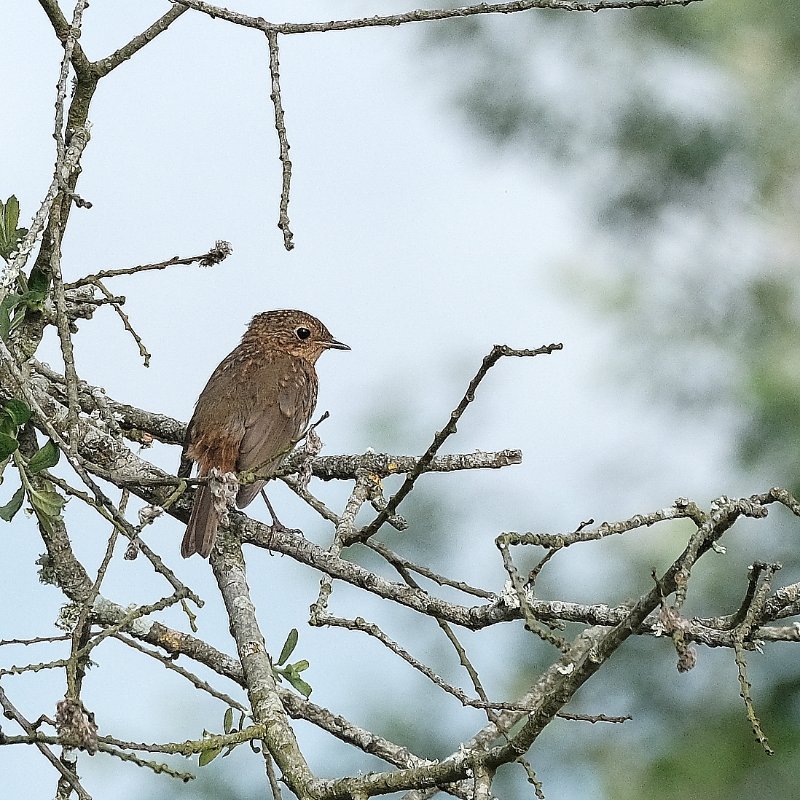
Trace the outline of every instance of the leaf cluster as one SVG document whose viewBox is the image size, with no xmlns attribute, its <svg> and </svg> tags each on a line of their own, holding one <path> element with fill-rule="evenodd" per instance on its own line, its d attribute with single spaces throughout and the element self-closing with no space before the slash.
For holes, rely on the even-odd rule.
<svg viewBox="0 0 800 800">
<path fill-rule="evenodd" d="M 32 415 L 31 411 L 25 403 L 13 398 L 6 401 L 0 409 L 0 457 L 5 468 L 12 456 L 20 474 L 21 484 L 7 503 L 0 508 L 0 519 L 10 523 L 22 506 L 26 497 L 41 524 L 49 529 L 55 519 L 59 518 L 65 502 L 61 494 L 57 492 L 50 481 L 38 476 L 42 471 L 55 466 L 59 462 L 60 451 L 53 441 L 49 440 L 27 459 L 19 453 L 19 430 L 28 423 Z M 37 477 L 36 486 L 33 479 Z"/>
<path fill-rule="evenodd" d="M 17 277 L 17 291 L 7 294 L 0 304 L 0 338 L 7 342 L 11 333 L 20 325 L 28 310 L 39 312 L 43 310 L 48 288 L 48 278 L 42 271 L 33 269 L 29 278 L 21 274 Z M 0 200 L 0 256 L 8 263 L 16 252 L 21 241 L 29 231 L 25 228 L 18 227 L 19 215 L 19 202 L 12 194 L 5 203 Z"/>
<path fill-rule="evenodd" d="M 313 688 L 301 677 L 301 673 L 309 668 L 310 664 L 306 659 L 290 664 L 286 663 L 292 654 L 298 642 L 298 630 L 293 628 L 289 633 L 273 670 L 274 674 L 280 679 L 284 679 L 297 691 L 308 700 Z"/>
<path fill-rule="evenodd" d="M 308 700 L 313 688 L 300 677 L 300 673 L 309 668 L 310 664 L 307 660 L 302 660 L 292 664 L 286 663 L 295 649 L 298 642 L 299 636 L 297 629 L 293 628 L 289 633 L 280 653 L 279 657 L 273 669 L 273 673 L 279 680 L 284 679 L 288 682 L 301 694 Z M 208 764 L 221 754 L 224 758 L 231 753 L 241 742 L 237 742 L 226 746 L 211 747 L 201 752 L 198 759 L 199 766 L 204 766 Z M 229 707 L 226 711 L 223 720 L 223 730 L 226 735 L 242 730 L 248 715 L 240 713 L 238 727 L 234 729 L 234 709 Z M 203 738 L 213 735 L 204 729 Z M 250 741 L 251 748 L 255 749 L 255 745 Z"/>
</svg>

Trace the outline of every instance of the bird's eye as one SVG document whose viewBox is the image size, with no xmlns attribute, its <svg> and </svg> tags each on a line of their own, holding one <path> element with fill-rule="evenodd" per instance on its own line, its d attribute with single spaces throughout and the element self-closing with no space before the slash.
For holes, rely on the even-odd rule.
<svg viewBox="0 0 800 800">
<path fill-rule="evenodd" d="M 298 327 L 295 332 L 298 339 L 302 340 L 306 340 L 310 337 L 311 333 L 309 329 L 304 327 Z"/>
</svg>

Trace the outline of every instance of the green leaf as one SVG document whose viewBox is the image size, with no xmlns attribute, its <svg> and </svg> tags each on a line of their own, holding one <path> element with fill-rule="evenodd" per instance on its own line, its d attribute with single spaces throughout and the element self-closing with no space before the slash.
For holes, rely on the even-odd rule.
<svg viewBox="0 0 800 800">
<path fill-rule="evenodd" d="M 24 499 L 25 493 L 24 487 L 20 486 L 18 490 L 14 494 L 9 502 L 0 508 L 0 518 L 7 522 L 11 521 L 21 507 Z"/>
<path fill-rule="evenodd" d="M 20 301 L 20 294 L 13 293 L 6 296 L 0 304 L 0 338 L 7 342 L 11 326 L 11 312 Z"/>
<path fill-rule="evenodd" d="M 10 253 L 9 238 L 8 228 L 6 222 L 8 214 L 7 213 L 7 207 L 11 201 L 11 197 L 5 205 L 0 200 L 0 254 L 5 259 L 7 259 L 7 253 Z"/>
<path fill-rule="evenodd" d="M 277 664 L 279 666 L 283 665 L 291 655 L 297 644 L 299 636 L 297 629 L 293 628 L 289 633 L 281 651 Z"/>
<path fill-rule="evenodd" d="M 65 501 L 63 497 L 57 492 L 51 488 L 43 488 L 45 489 L 31 491 L 30 496 L 31 503 L 40 520 L 43 517 L 49 520 L 57 518 L 60 514 L 63 508 Z"/>
<path fill-rule="evenodd" d="M 215 759 L 222 751 L 222 747 L 217 747 L 202 751 L 199 756 L 198 763 L 200 767 L 205 766 Z"/>
<path fill-rule="evenodd" d="M 18 221 L 19 221 L 19 202 L 15 195 L 11 195 L 8 199 L 5 205 L 4 218 L 4 226 L 8 234 L 12 235 L 16 233 Z"/>
<path fill-rule="evenodd" d="M 28 463 L 28 470 L 34 474 L 39 472 L 44 469 L 51 468 L 57 464 L 60 456 L 60 450 L 50 439 L 46 444 L 33 455 Z"/>
<path fill-rule="evenodd" d="M 312 692 L 312 687 L 298 675 L 291 671 L 288 670 L 283 673 L 285 677 L 294 688 L 307 699 Z"/>
<path fill-rule="evenodd" d="M 224 717 L 223 725 L 223 729 L 225 734 L 229 734 L 233 729 L 233 709 L 229 707 L 226 711 Z"/>
<path fill-rule="evenodd" d="M 16 438 L 4 432 L 0 432 L 0 459 L 6 458 L 17 449 L 19 444 Z"/>
<path fill-rule="evenodd" d="M 0 200 L 0 257 L 7 261 L 16 249 L 20 240 L 27 234 L 27 229 L 16 227 L 19 220 L 19 204 L 17 198 L 12 195 L 4 205 Z"/>
<path fill-rule="evenodd" d="M 10 328 L 11 332 L 15 331 L 21 324 L 24 321 L 26 305 L 20 302 L 15 308 L 13 316 L 11 320 Z"/>
<path fill-rule="evenodd" d="M 4 405 L 4 410 L 10 417 L 13 423 L 17 426 L 23 425 L 31 418 L 32 412 L 24 402 L 14 399 L 9 399 Z"/>
<path fill-rule="evenodd" d="M 299 674 L 301 672 L 308 669 L 311 664 L 306 660 L 302 660 L 290 666 L 292 671 Z"/>
</svg>

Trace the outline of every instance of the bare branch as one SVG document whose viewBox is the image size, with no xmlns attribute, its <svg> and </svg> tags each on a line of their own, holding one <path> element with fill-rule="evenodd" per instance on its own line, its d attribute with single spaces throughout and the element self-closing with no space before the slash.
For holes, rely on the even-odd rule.
<svg viewBox="0 0 800 800">
<path fill-rule="evenodd" d="M 144 31 L 135 37 L 125 45 L 110 55 L 95 62 L 92 66 L 98 78 L 106 75 L 115 68 L 130 58 L 164 31 L 179 17 L 188 9 L 184 7 L 174 6 Z"/>
<path fill-rule="evenodd" d="M 89 140 L 89 130 L 85 127 L 72 131 L 62 164 L 57 165 L 56 173 L 38 210 L 32 221 L 28 232 L 19 246 L 16 255 L 0 276 L 0 301 L 4 298 L 12 288 L 25 265 L 33 247 L 43 229 L 60 189 L 66 184 L 76 168 L 85 147 Z"/>
<path fill-rule="evenodd" d="M 137 345 L 145 367 L 149 367 L 151 355 L 145 346 L 141 338 L 132 325 L 127 315 L 122 309 L 120 304 L 114 301 L 113 295 L 105 286 L 99 278 L 92 282 L 104 295 L 120 318 L 126 331 L 131 335 Z"/>
<path fill-rule="evenodd" d="M 423 455 L 414 469 L 409 473 L 401 486 L 374 520 L 345 541 L 349 544 L 357 541 L 364 542 L 377 532 L 386 521 L 397 509 L 399 505 L 412 489 L 416 481 L 425 470 L 443 444 L 457 429 L 457 424 L 467 407 L 474 401 L 475 391 L 489 370 L 503 357 L 533 357 L 564 349 L 561 343 L 548 345 L 535 349 L 517 350 L 504 345 L 495 345 L 490 353 L 484 358 L 481 366 L 471 381 L 464 396 L 458 405 L 451 413 L 448 423 L 435 436 L 431 444 Z"/>
<path fill-rule="evenodd" d="M 367 17 L 358 19 L 303 23 L 271 23 L 260 17 L 253 17 L 199 0 L 170 0 L 175 4 L 188 7 L 206 14 L 214 18 L 219 18 L 235 24 L 264 31 L 273 31 L 279 34 L 319 33 L 375 27 L 392 27 L 415 22 L 426 22 L 478 15 L 493 14 L 511 14 L 537 9 L 584 12 L 645 7 L 685 6 L 702 0 L 597 0 L 593 2 L 579 2 L 575 0 L 519 0 L 503 3 L 485 3 L 463 7 L 427 10 L 420 9 L 392 15 Z"/>
<path fill-rule="evenodd" d="M 147 271 L 160 270 L 179 265 L 189 265 L 197 263 L 201 266 L 210 266 L 219 263 L 230 255 L 234 251 L 227 241 L 218 240 L 208 252 L 198 255 L 187 257 L 180 257 L 176 256 L 161 262 L 151 263 L 125 268 L 103 270 L 83 277 L 71 283 L 65 285 L 67 289 L 75 289 L 88 284 L 94 284 L 98 281 L 113 277 L 136 274 Z"/>
<path fill-rule="evenodd" d="M 292 165 L 289 155 L 289 146 L 285 124 L 285 120 L 281 97 L 279 62 L 278 33 L 271 31 L 266 31 L 269 49 L 269 60 L 271 83 L 271 90 L 270 97 L 274 110 L 275 127 L 277 132 L 279 145 L 279 156 L 282 167 L 282 185 L 280 202 L 278 227 L 282 231 L 285 249 L 290 252 L 294 246 L 288 213 L 292 169 Z"/>
</svg>

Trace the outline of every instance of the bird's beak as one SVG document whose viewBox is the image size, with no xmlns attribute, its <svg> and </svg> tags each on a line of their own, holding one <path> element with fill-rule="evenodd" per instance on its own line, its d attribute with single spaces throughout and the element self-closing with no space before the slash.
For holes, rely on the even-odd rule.
<svg viewBox="0 0 800 800">
<path fill-rule="evenodd" d="M 347 350 L 351 350 L 351 347 L 346 344 L 334 339 L 325 343 L 327 348 L 332 349 Z"/>
</svg>

